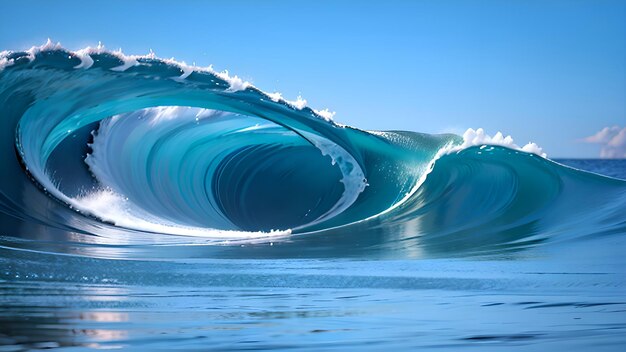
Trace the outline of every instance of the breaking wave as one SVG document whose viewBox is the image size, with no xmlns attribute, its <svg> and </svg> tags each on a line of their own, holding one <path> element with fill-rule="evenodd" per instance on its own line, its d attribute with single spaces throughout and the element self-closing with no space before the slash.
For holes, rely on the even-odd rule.
<svg viewBox="0 0 626 352">
<path fill-rule="evenodd" d="M 279 243 L 272 255 L 344 255 L 379 253 L 405 257 L 418 251 L 429 254 L 499 253 L 537 245 L 625 231 L 626 182 L 565 167 L 552 161 L 533 142 L 521 147 L 499 133 L 491 137 L 481 129 L 468 131 L 462 136 L 450 134 L 434 135 L 403 131 L 366 131 L 333 122 L 331 112 L 307 108 L 305 100 L 287 101 L 278 93 L 266 93 L 234 76 L 151 56 L 129 56 L 100 47 L 70 51 L 50 42 L 23 52 L 1 52 L 0 61 L 1 162 L 0 207 L 2 235 L 23 239 L 60 238 L 78 245 L 70 249 L 79 252 L 90 246 L 208 245 L 217 253 L 235 254 L 243 247 L 262 248 Z M 17 241 L 10 246 L 29 247 L 29 241 Z"/>
</svg>

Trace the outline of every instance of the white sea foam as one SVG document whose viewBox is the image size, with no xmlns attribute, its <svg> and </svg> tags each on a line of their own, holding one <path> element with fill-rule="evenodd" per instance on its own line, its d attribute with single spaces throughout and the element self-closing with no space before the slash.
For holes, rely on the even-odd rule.
<svg viewBox="0 0 626 352">
<path fill-rule="evenodd" d="M 336 216 L 351 206 L 368 185 L 363 171 L 353 156 L 340 146 L 327 139 L 311 133 L 300 131 L 301 135 L 314 144 L 317 149 L 325 156 L 329 156 L 333 165 L 338 165 L 343 177 L 340 181 L 344 186 L 344 191 L 341 198 L 337 202 L 331 209 L 311 223 L 305 224 L 308 226 Z"/>
<path fill-rule="evenodd" d="M 211 64 L 206 70 L 211 73 L 216 75 L 216 76 L 229 83 L 230 86 L 228 90 L 234 92 L 244 90 L 249 87 L 254 87 L 248 82 L 243 80 L 237 76 L 230 76 L 227 70 L 220 72 L 214 71 Z"/>
<path fill-rule="evenodd" d="M 60 43 L 53 43 L 49 37 L 44 45 L 38 46 L 33 46 L 29 49 L 25 51 L 29 60 L 34 60 L 37 54 L 46 51 L 61 50 L 63 49 Z M 14 64 L 14 59 L 8 59 L 8 55 L 12 54 L 14 52 L 6 50 L 0 52 L 0 71 Z"/>
<path fill-rule="evenodd" d="M 535 143 L 531 142 L 528 143 L 522 147 L 518 146 L 510 135 L 505 136 L 500 132 L 498 132 L 492 136 L 488 135 L 481 127 L 476 130 L 468 128 L 463 135 L 463 143 L 456 145 L 450 145 L 444 148 L 439 152 L 438 156 L 445 154 L 455 153 L 474 146 L 490 145 L 506 147 L 512 149 L 534 154 L 547 159 L 547 154 L 543 152 L 542 148 Z"/>
<path fill-rule="evenodd" d="M 175 60 L 174 58 L 169 58 L 171 59 L 162 59 L 162 61 L 172 66 L 177 66 L 183 73 L 179 76 L 174 78 L 174 79 L 179 80 L 183 80 L 185 79 L 195 71 L 195 69 L 193 66 L 187 65 L 184 61 L 180 62 Z"/>
<path fill-rule="evenodd" d="M 210 228 L 194 227 L 168 222 L 143 210 L 126 197 L 109 189 L 99 189 L 74 198 L 67 196 L 58 189 L 57 185 L 53 184 L 49 174 L 39 180 L 45 189 L 60 200 L 68 204 L 73 209 L 85 215 L 90 215 L 119 227 L 154 233 L 207 238 L 217 244 L 227 243 L 233 240 L 262 240 L 266 238 L 277 238 L 291 235 L 291 229 L 281 230 L 273 230 L 268 232 L 256 231 L 244 231 L 222 230 Z"/>
<path fill-rule="evenodd" d="M 191 227 L 167 222 L 144 211 L 127 198 L 111 190 L 102 189 L 77 198 L 69 198 L 70 204 L 76 209 L 86 214 L 95 216 L 104 221 L 112 223 L 116 226 L 143 231 L 184 236 L 193 236 L 225 240 L 240 239 L 257 239 L 287 236 L 291 234 L 291 230 L 275 230 L 268 232 L 230 231 L 198 227 Z"/>
<path fill-rule="evenodd" d="M 331 111 L 327 108 L 323 110 L 314 110 L 315 113 L 323 118 L 328 121 L 332 121 L 334 116 L 337 113 L 333 111 Z"/>
<path fill-rule="evenodd" d="M 306 100 L 301 96 L 299 94 L 295 101 L 284 100 L 286 103 L 299 110 L 301 110 L 305 107 L 307 106 L 307 100 Z"/>
<path fill-rule="evenodd" d="M 8 55 L 8 52 L 3 52 L 1 53 L 0 54 L 0 72 L 5 68 L 14 64 L 14 60 L 13 59 L 9 59 L 5 56 Z"/>
<path fill-rule="evenodd" d="M 301 110 L 307 107 L 307 100 L 299 95 L 295 100 L 291 101 L 284 98 L 281 93 L 277 92 L 272 93 L 262 92 L 265 95 L 271 100 L 275 102 L 283 102 L 296 109 Z M 337 112 L 331 111 L 327 108 L 320 110 L 312 109 L 317 116 L 339 127 L 345 127 L 345 125 L 340 124 L 334 121 L 334 117 Z"/>
<path fill-rule="evenodd" d="M 74 54 L 76 56 L 81 60 L 81 63 L 75 66 L 74 68 L 79 68 L 88 69 L 92 66 L 94 62 L 91 56 L 92 55 L 105 53 L 105 49 L 101 42 L 99 42 L 97 47 L 94 48 L 89 46 L 85 48 L 75 51 Z"/>
<path fill-rule="evenodd" d="M 271 100 L 275 102 L 284 101 L 283 97 L 282 99 L 282 94 L 278 92 L 270 93 L 265 92 L 263 93 L 271 99 Z"/>
<path fill-rule="evenodd" d="M 59 50 L 63 49 L 62 45 L 58 42 L 57 43 L 53 43 L 51 39 L 49 37 L 44 45 L 38 46 L 33 46 L 25 52 L 29 55 L 28 56 L 31 61 L 34 60 L 36 55 L 41 52 Z"/>
<path fill-rule="evenodd" d="M 307 100 L 302 97 L 303 96 L 298 95 L 296 99 L 292 101 L 284 98 L 281 93 L 277 92 L 272 93 L 262 92 L 265 95 L 271 100 L 275 102 L 283 102 L 296 109 L 301 110 L 307 106 Z M 317 114 L 324 119 L 328 120 L 327 118 L 321 115 L 316 111 L 316 115 Z M 328 111 L 328 109 L 325 110 Z"/>
</svg>

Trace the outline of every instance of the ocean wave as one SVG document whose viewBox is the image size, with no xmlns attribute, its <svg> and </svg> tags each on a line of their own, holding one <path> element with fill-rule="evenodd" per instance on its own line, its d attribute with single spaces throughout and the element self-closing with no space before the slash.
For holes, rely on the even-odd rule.
<svg viewBox="0 0 626 352">
<path fill-rule="evenodd" d="M 383 250 L 404 255 L 418 249 L 432 253 L 477 253 L 518 249 L 542 243 L 623 231 L 626 182 L 570 169 L 549 160 L 541 148 L 532 142 L 521 147 L 499 132 L 490 137 L 481 129 L 470 129 L 462 136 L 450 134 L 433 135 L 404 131 L 366 131 L 336 123 L 330 110 L 312 110 L 300 96 L 296 101 L 285 100 L 280 93 L 266 93 L 236 76 L 150 55 L 133 56 L 99 47 L 70 51 L 50 42 L 23 52 L 0 52 L 0 103 L 2 115 L 2 177 L 0 207 L 4 235 L 20 237 L 33 235 L 33 227 L 79 236 L 94 236 L 109 244 L 160 244 L 169 243 L 222 245 L 220 250 L 233 250 L 245 244 L 280 242 L 290 256 L 300 250 L 318 254 L 326 247 L 345 253 Z"/>
</svg>

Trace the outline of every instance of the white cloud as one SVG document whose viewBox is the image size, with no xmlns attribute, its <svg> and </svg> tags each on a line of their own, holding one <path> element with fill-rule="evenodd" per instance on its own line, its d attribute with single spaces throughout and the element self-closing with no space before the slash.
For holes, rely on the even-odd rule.
<svg viewBox="0 0 626 352">
<path fill-rule="evenodd" d="M 589 143 L 600 144 L 602 147 L 600 153 L 600 158 L 626 158 L 626 127 L 623 128 L 619 126 L 611 126 L 609 127 L 605 127 L 593 135 L 586 137 L 582 141 Z"/>
</svg>

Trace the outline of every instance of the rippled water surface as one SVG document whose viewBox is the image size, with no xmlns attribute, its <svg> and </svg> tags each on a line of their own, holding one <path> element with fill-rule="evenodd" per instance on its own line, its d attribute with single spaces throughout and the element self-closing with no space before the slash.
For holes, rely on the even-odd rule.
<svg viewBox="0 0 626 352">
<path fill-rule="evenodd" d="M 624 260 L 620 259 L 624 241 L 617 237 L 599 243 L 591 241 L 582 244 L 589 257 L 571 257 L 580 249 L 564 246 L 554 253 L 544 252 L 522 253 L 491 259 L 380 260 L 310 259 L 139 261 L 101 259 L 9 249 L 6 238 L 2 251 L 1 340 L 4 345 L 22 348 L 53 347 L 137 347 L 149 350 L 174 347 L 207 350 L 274 349 L 378 349 L 382 348 L 456 350 L 463 348 L 536 350 L 559 349 L 619 351 L 625 344 L 626 314 Z"/>
</svg>

